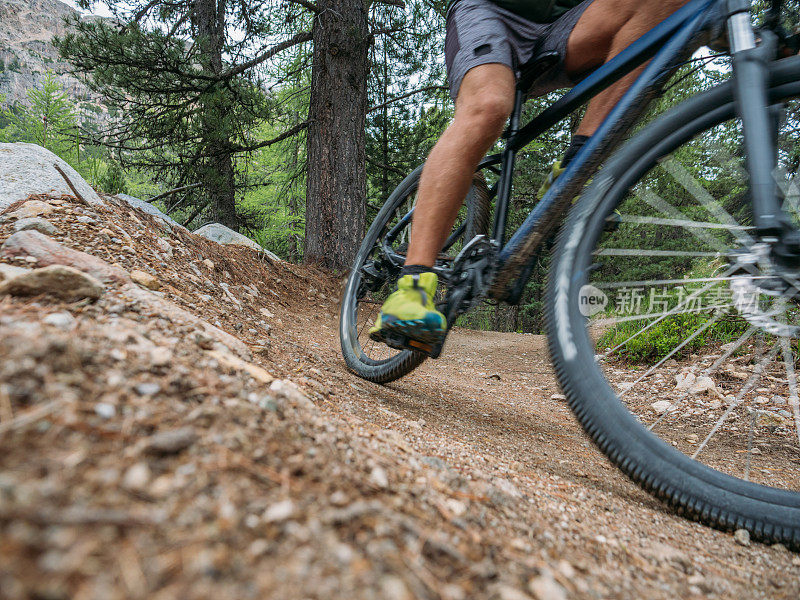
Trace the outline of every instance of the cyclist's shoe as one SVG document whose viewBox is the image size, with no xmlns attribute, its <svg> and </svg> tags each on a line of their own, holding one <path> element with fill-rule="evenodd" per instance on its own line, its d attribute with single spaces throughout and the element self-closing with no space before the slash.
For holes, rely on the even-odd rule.
<svg viewBox="0 0 800 600">
<path fill-rule="evenodd" d="M 398 289 L 387 298 L 375 323 L 369 332 L 370 338 L 397 349 L 407 349 L 437 356 L 447 332 L 446 320 L 443 314 L 436 310 L 433 301 L 438 281 L 437 274 L 430 272 L 417 275 L 405 275 L 398 280 Z"/>
<path fill-rule="evenodd" d="M 537 192 L 536 199 L 541 200 L 549 190 L 552 185 L 555 181 L 566 169 L 566 167 L 561 167 L 561 161 L 557 161 L 552 164 L 551 171 L 540 187 Z"/>
</svg>

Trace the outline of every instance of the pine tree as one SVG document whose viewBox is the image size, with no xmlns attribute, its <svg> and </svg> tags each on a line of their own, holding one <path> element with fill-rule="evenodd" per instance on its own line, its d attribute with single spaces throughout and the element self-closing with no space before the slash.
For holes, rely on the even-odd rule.
<svg viewBox="0 0 800 600">
<path fill-rule="evenodd" d="M 236 200 L 251 183 L 236 165 L 253 151 L 273 142 L 253 137 L 259 123 L 273 118 L 281 109 L 262 86 L 270 59 L 292 47 L 310 41 L 311 33 L 274 17 L 289 4 L 287 0 L 257 0 L 239 4 L 224 0 L 115 0 L 107 3 L 115 14 L 115 20 L 74 21 L 71 33 L 56 41 L 63 57 L 72 62 L 74 73 L 82 77 L 122 117 L 96 136 L 94 140 L 114 150 L 123 166 L 149 169 L 160 182 L 172 187 L 202 184 L 191 191 L 189 222 L 202 214 L 237 230 L 244 222 L 236 210 Z M 297 124 L 277 137 L 283 138 L 302 129 L 306 125 Z M 286 38 L 274 44 L 264 45 L 264 39 Z M 93 0 L 83 0 L 82 5 L 87 8 Z"/>
</svg>

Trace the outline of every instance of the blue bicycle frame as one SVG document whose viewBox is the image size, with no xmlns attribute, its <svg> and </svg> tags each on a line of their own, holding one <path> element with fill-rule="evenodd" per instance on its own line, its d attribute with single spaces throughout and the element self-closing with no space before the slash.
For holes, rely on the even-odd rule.
<svg viewBox="0 0 800 600">
<path fill-rule="evenodd" d="M 490 297 L 512 303 L 518 303 L 540 245 L 554 229 L 574 198 L 599 166 L 644 112 L 652 99 L 657 96 L 676 68 L 697 47 L 703 34 L 717 27 L 722 32 L 726 19 L 734 58 L 734 78 L 738 76 L 737 99 L 743 121 L 756 221 L 760 235 L 777 235 L 780 209 L 775 183 L 771 176 L 774 161 L 773 152 L 763 141 L 764 135 L 746 135 L 751 131 L 764 131 L 769 125 L 768 104 L 766 100 L 766 62 L 771 59 L 761 47 L 756 47 L 750 20 L 750 0 L 692 0 L 604 65 L 600 67 L 521 129 L 518 125 L 526 91 L 518 86 L 510 124 L 504 136 L 507 140 L 503 152 L 485 158 L 479 168 L 501 164 L 492 239 L 498 250 L 498 267 L 496 276 L 488 291 Z M 649 60 L 650 62 L 592 136 L 510 239 L 505 243 L 505 232 L 512 187 L 514 162 L 518 151 L 602 91 Z"/>
</svg>

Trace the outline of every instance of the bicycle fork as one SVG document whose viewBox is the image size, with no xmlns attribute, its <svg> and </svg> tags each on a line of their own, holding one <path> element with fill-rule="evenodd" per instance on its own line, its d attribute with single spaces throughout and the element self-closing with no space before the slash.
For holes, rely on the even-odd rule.
<svg viewBox="0 0 800 600">
<path fill-rule="evenodd" d="M 769 30 L 761 32 L 761 45 L 756 45 L 756 36 L 751 23 L 751 0 L 727 0 L 727 26 L 733 64 L 733 75 L 732 79 L 737 112 L 743 122 L 744 146 L 756 232 L 760 240 L 770 245 L 774 257 L 782 264 L 795 267 L 800 265 L 800 233 L 792 226 L 788 217 L 782 209 L 782 196 L 775 177 L 777 161 L 776 142 L 778 125 L 768 97 L 768 82 L 769 63 L 775 58 L 777 51 L 777 37 Z"/>
</svg>

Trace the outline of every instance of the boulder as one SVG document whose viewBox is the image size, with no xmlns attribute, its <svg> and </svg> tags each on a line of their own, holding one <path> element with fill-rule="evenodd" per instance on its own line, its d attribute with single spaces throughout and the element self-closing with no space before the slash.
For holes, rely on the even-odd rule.
<svg viewBox="0 0 800 600">
<path fill-rule="evenodd" d="M 7 294 L 18 296 L 29 296 L 43 294 L 50 294 L 66 300 L 75 301 L 87 298 L 96 299 L 102 295 L 104 288 L 100 282 L 91 276 L 74 268 L 61 265 L 51 265 L 46 267 L 33 270 L 4 281 L 0 286 L 0 296 Z"/>
<path fill-rule="evenodd" d="M 86 273 L 99 280 L 107 283 L 112 282 L 126 283 L 130 281 L 130 277 L 124 269 L 110 265 L 101 259 L 83 252 L 71 249 L 37 231 L 20 231 L 7 238 L 0 249 L 0 257 L 7 258 L 20 258 L 31 257 L 36 258 L 38 266 L 61 265 L 69 266 Z"/>
<path fill-rule="evenodd" d="M 276 261 L 280 261 L 279 257 L 267 250 L 261 247 L 258 243 L 243 235 L 219 223 L 212 223 L 203 226 L 192 233 L 223 245 L 233 245 L 246 246 L 266 255 L 271 260 Z"/>
<path fill-rule="evenodd" d="M 153 205 L 138 198 L 125 194 L 118 194 L 114 197 L 129 205 L 155 217 L 166 223 L 171 227 L 177 227 L 186 231 L 188 231 L 181 225 Z"/>
<path fill-rule="evenodd" d="M 0 211 L 16 202 L 24 200 L 33 194 L 60 196 L 64 194 L 75 197 L 75 193 L 64 178 L 53 165 L 58 164 L 82 198 L 90 204 L 103 205 L 104 203 L 100 197 L 78 173 L 64 161 L 48 150 L 35 144 L 23 143 L 0 143 Z"/>
</svg>

